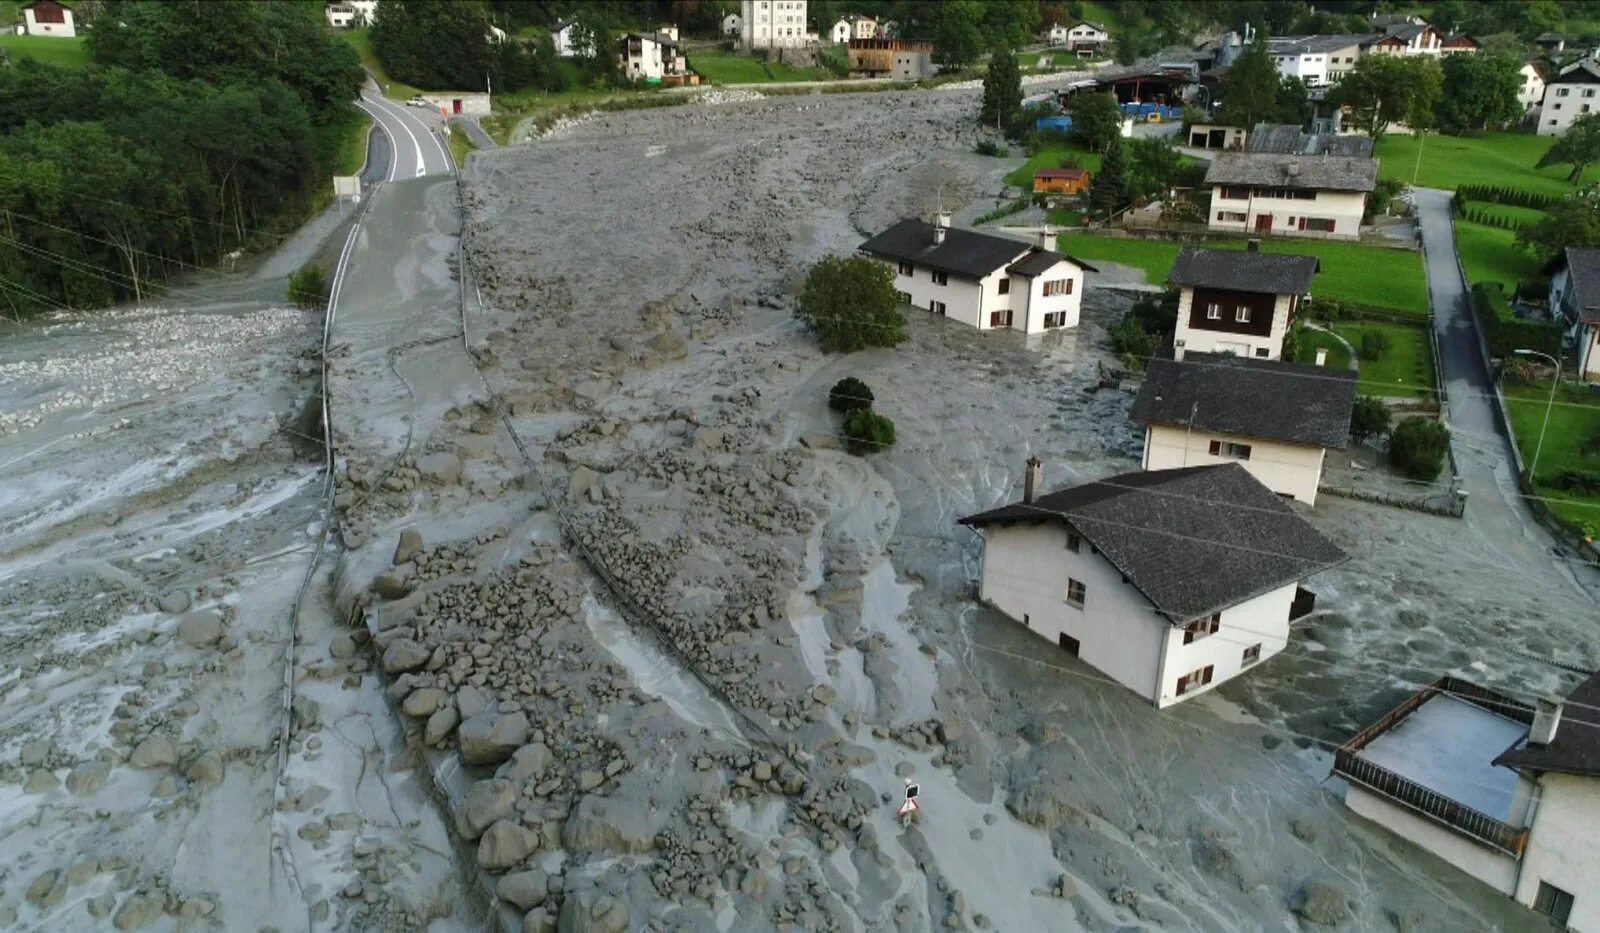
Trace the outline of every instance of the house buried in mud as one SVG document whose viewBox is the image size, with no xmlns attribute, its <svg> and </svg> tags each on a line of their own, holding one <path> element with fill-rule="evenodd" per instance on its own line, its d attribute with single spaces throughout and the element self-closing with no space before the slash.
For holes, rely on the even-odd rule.
<svg viewBox="0 0 1600 933">
<path fill-rule="evenodd" d="M 1291 621 L 1312 611 L 1316 596 L 1299 585 L 1306 577 L 1346 560 L 1348 556 L 1238 464 L 1128 473 L 1039 496 L 1042 464 L 1035 458 L 1029 460 L 1022 500 L 959 519 L 984 539 L 979 594 L 982 600 L 1161 707 L 1190 698 L 1276 654 L 1287 645 Z"/>
<path fill-rule="evenodd" d="M 1167 280 L 1179 290 L 1178 316 L 1174 338 L 1174 358 L 1181 361 L 1190 352 L 1223 353 L 1274 360 L 1281 359 L 1283 340 L 1302 301 L 1309 295 L 1312 278 L 1320 266 L 1315 257 L 1260 253 L 1258 241 L 1251 240 L 1244 251 L 1184 247 L 1174 261 Z"/>
</svg>

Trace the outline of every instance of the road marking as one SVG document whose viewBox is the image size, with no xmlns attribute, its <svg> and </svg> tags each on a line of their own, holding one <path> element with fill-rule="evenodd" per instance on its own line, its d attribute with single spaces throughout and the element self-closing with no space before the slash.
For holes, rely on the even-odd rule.
<svg viewBox="0 0 1600 933">
<path fill-rule="evenodd" d="M 376 124 L 380 127 L 389 141 L 391 151 L 389 155 L 390 167 L 387 180 L 391 182 L 395 180 L 398 161 L 398 149 L 396 137 L 383 117 L 379 112 L 384 108 L 371 108 L 364 98 L 358 101 L 357 105 L 371 116 Z"/>
<path fill-rule="evenodd" d="M 419 177 L 426 174 L 425 160 L 420 142 L 407 123 L 405 117 L 409 115 L 402 110 L 398 111 L 386 100 L 374 103 L 389 112 L 399 123 L 413 143 L 417 164 L 415 176 Z"/>
<path fill-rule="evenodd" d="M 420 126 L 424 135 L 432 141 L 440 156 L 441 161 L 445 169 L 445 173 L 449 174 L 453 165 L 453 160 L 447 152 L 437 135 L 417 116 L 410 111 L 402 109 L 400 111 L 402 122 L 413 121 Z M 419 176 L 426 173 L 425 162 L 421 161 L 420 148 L 419 150 Z"/>
</svg>

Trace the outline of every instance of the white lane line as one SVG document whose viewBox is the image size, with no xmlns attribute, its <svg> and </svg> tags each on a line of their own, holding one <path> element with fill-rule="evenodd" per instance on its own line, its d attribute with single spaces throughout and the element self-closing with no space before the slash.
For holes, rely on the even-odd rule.
<svg viewBox="0 0 1600 933">
<path fill-rule="evenodd" d="M 382 130 L 389 140 L 390 148 L 389 160 L 390 168 L 387 180 L 391 182 L 395 180 L 398 162 L 398 147 L 395 135 L 382 115 L 374 109 L 381 111 L 382 108 L 371 108 L 363 98 L 357 105 L 366 112 Z"/>
<path fill-rule="evenodd" d="M 445 149 L 437 134 L 432 131 L 424 121 L 410 111 L 402 109 L 400 112 L 402 121 L 414 121 L 422 130 L 423 134 L 432 141 L 439 155 L 445 173 L 449 174 L 453 165 L 453 161 Z M 424 174 L 424 170 L 419 170 L 418 175 Z"/>
<path fill-rule="evenodd" d="M 385 100 L 374 103 L 388 111 L 399 123 L 413 143 L 417 164 L 415 176 L 419 177 L 426 174 L 425 158 L 420 143 L 408 124 L 405 118 L 408 114 L 404 111 L 395 109 L 394 105 Z"/>
</svg>

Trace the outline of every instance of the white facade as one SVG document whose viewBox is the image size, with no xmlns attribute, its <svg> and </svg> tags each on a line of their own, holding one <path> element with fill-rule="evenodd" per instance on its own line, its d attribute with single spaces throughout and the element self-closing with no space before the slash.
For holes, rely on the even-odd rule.
<svg viewBox="0 0 1600 933">
<path fill-rule="evenodd" d="M 631 34 L 622 39 L 619 47 L 621 51 L 620 57 L 623 75 L 631 80 L 658 80 L 667 75 L 676 75 L 682 72 L 682 59 L 678 56 L 676 47 L 647 35 Z"/>
<path fill-rule="evenodd" d="M 1069 32 L 1069 28 L 1058 23 L 1053 23 L 1042 34 L 1043 38 L 1052 46 L 1063 46 L 1067 43 Z"/>
<path fill-rule="evenodd" d="M 1345 793 L 1345 803 L 1357 814 L 1431 852 L 1462 871 L 1502 893 L 1509 895 L 1515 882 L 1516 862 L 1511 856 L 1477 842 L 1443 824 L 1366 789 L 1359 784 L 1349 783 Z"/>
<path fill-rule="evenodd" d="M 807 0 L 743 0 L 741 10 L 741 44 L 748 49 L 769 49 L 803 47 L 811 43 L 808 34 Z"/>
<path fill-rule="evenodd" d="M 1106 44 L 1110 40 L 1109 32 L 1087 22 L 1080 22 L 1075 24 L 1068 30 L 1066 42 L 1069 49 L 1075 50 L 1081 47 L 1093 49 Z"/>
<path fill-rule="evenodd" d="M 1523 65 L 1520 71 L 1521 83 L 1518 93 L 1518 99 L 1525 111 L 1533 110 L 1539 106 L 1543 99 L 1546 87 L 1545 82 L 1537 67 L 1531 62 Z"/>
<path fill-rule="evenodd" d="M 843 44 L 848 42 L 852 36 L 852 31 L 851 26 L 848 20 L 841 18 L 830 28 L 829 35 L 829 41 L 835 44 Z"/>
<path fill-rule="evenodd" d="M 1178 309 L 1178 317 L 1174 337 L 1174 358 L 1181 362 L 1186 353 L 1227 353 L 1245 357 L 1280 360 L 1282 355 L 1282 342 L 1296 305 L 1295 295 L 1276 295 L 1272 311 L 1273 319 L 1269 333 L 1264 336 L 1193 327 L 1190 318 L 1194 300 L 1194 288 L 1181 287 Z M 1216 314 L 1221 315 L 1237 315 L 1237 308 L 1218 307 Z"/>
<path fill-rule="evenodd" d="M 1307 87 L 1318 87 L 1328 83 L 1327 73 L 1329 54 L 1321 52 L 1307 53 L 1273 54 L 1273 60 L 1281 77 L 1292 77 L 1301 79 Z"/>
<path fill-rule="evenodd" d="M 941 272 L 913 262 L 897 262 L 879 258 L 896 269 L 895 287 L 908 304 L 954 319 L 980 330 L 1012 329 L 1031 334 L 1078 326 L 1085 275 L 1084 270 L 1071 262 L 1060 260 L 1041 274 L 1030 276 L 1009 272 L 1004 265 L 978 280 Z M 1031 249 L 1020 242 L 1014 262 L 1025 257 Z"/>
<path fill-rule="evenodd" d="M 1600 105 L 1600 80 L 1589 81 L 1571 80 L 1565 74 L 1548 82 L 1542 100 L 1536 133 L 1540 135 L 1561 135 L 1581 116 L 1594 112 L 1595 107 Z M 1589 73 L 1581 69 L 1572 73 L 1575 78 L 1589 78 Z"/>
<path fill-rule="evenodd" d="M 1146 427 L 1142 469 L 1157 470 L 1237 462 L 1272 491 L 1310 505 L 1314 505 L 1326 451 L 1321 447 L 1287 443 L 1275 440 L 1168 425 L 1150 425 Z"/>
<path fill-rule="evenodd" d="M 1261 189 L 1232 185 L 1213 185 L 1208 227 L 1214 230 L 1240 232 L 1244 231 L 1326 238 L 1358 238 L 1367 198 L 1364 192 L 1320 190 L 1293 192 L 1313 196 L 1289 198 L 1278 196 L 1287 192 L 1283 189 Z"/>
<path fill-rule="evenodd" d="M 1576 372 L 1583 381 L 1600 381 L 1600 324 L 1583 321 L 1583 310 L 1572 306 L 1575 302 L 1566 301 L 1571 295 L 1571 268 L 1563 261 L 1552 277 L 1548 295 L 1548 303 L 1553 315 L 1561 316 L 1565 328 L 1564 341 L 1576 353 Z"/>
<path fill-rule="evenodd" d="M 352 27 L 355 21 L 356 13 L 354 9 L 346 5 L 340 4 L 330 4 L 325 7 L 325 17 L 328 25 L 332 28 L 342 29 Z"/>
<path fill-rule="evenodd" d="M 739 13 L 730 13 L 723 18 L 721 25 L 721 30 L 723 36 L 736 38 L 742 33 L 742 19 Z"/>
<path fill-rule="evenodd" d="M 984 543 L 979 597 L 1053 644 L 1064 645 L 1062 637 L 1075 641 L 1077 657 L 1162 708 L 1199 695 L 1281 651 L 1288 642 L 1290 608 L 1298 586 L 1291 583 L 1220 612 L 1218 631 L 1185 644 L 1185 630 L 1171 623 L 1086 540 L 1079 539 L 1077 552 L 1069 549 L 1069 530 L 1058 522 L 980 528 Z M 1181 677 L 1212 666 L 1211 681 L 1177 693 Z M 1069 580 L 1082 584 L 1082 604 L 1067 601 Z"/>
<path fill-rule="evenodd" d="M 1537 778 L 1539 789 L 1520 876 L 1514 896 L 1522 904 L 1533 907 L 1541 881 L 1574 896 L 1568 927 L 1581 933 L 1600 932 L 1600 833 L 1600 777 L 1546 772 Z M 1567 725 L 1566 729 L 1588 727 L 1575 722 Z"/>
<path fill-rule="evenodd" d="M 24 31 L 27 35 L 63 38 L 71 38 L 76 36 L 74 12 L 69 8 L 47 0 L 47 2 L 32 4 L 23 8 L 23 21 Z"/>
</svg>

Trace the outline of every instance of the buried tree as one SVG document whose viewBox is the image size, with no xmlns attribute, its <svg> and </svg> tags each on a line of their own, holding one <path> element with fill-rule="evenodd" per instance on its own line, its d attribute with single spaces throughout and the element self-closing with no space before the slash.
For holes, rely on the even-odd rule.
<svg viewBox="0 0 1600 933">
<path fill-rule="evenodd" d="M 906 339 L 900 298 L 894 288 L 891 270 L 882 263 L 858 256 L 825 258 L 812 267 L 805 282 L 795 316 L 816 333 L 822 349 L 829 352 L 848 352 L 873 347 L 892 347 Z"/>
<path fill-rule="evenodd" d="M 1405 419 L 1392 430 L 1389 443 L 1389 459 L 1402 473 L 1413 479 L 1432 481 L 1442 469 L 1449 442 L 1449 431 L 1438 422 L 1424 416 L 1413 416 Z"/>
</svg>

